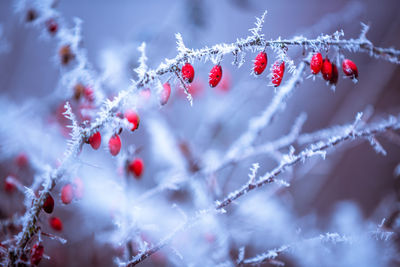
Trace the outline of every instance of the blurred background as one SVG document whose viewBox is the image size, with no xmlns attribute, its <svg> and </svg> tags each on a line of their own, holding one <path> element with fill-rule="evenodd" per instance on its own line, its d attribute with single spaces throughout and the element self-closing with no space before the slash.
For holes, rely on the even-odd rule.
<svg viewBox="0 0 400 267">
<path fill-rule="evenodd" d="M 250 119 L 263 111 L 275 93 L 266 74 L 256 78 L 250 74 L 255 53 L 248 52 L 243 67 L 232 66 L 233 57 L 226 55 L 221 64 L 224 70 L 223 79 L 218 88 L 209 88 L 207 78 L 213 63 L 193 62 L 196 73 L 193 87 L 194 105 L 190 106 L 178 84 L 173 80 L 171 99 L 165 107 L 139 108 L 141 123 L 139 129 L 132 134 L 124 130 L 121 136 L 123 144 L 121 157 L 113 159 L 105 149 L 97 151 L 84 147 L 77 165 L 53 193 L 56 203 L 55 214 L 63 220 L 64 230 L 56 234 L 69 241 L 65 245 L 45 237 L 45 252 L 51 259 L 41 261 L 40 266 L 112 266 L 116 257 L 127 260 L 127 241 L 138 251 L 147 243 L 155 243 L 184 221 L 183 213 L 190 217 L 196 211 L 208 207 L 245 183 L 252 163 L 260 162 L 259 176 L 277 166 L 276 156 L 262 155 L 245 160 L 207 177 L 190 176 L 192 165 L 202 168 L 220 160 L 231 145 L 247 128 Z M 376 46 L 400 48 L 400 4 L 399 0 L 331 1 L 182 0 L 170 1 L 107 1 L 59 0 L 55 8 L 66 27 L 72 27 L 74 17 L 82 19 L 82 43 L 92 70 L 99 77 L 103 96 L 110 97 L 128 88 L 137 76 L 133 70 L 140 55 L 136 47 L 145 41 L 149 67 L 155 68 L 166 58 L 173 58 L 177 55 L 175 33 L 181 33 L 186 47 L 199 48 L 223 42 L 228 43 L 247 36 L 257 17 L 268 10 L 263 30 L 266 39 L 289 38 L 299 35 L 313 38 L 343 29 L 346 39 L 359 37 L 362 22 L 371 27 L 366 37 Z M 388 218 L 398 210 L 398 185 L 395 169 L 400 162 L 400 137 L 393 131 L 378 138 L 387 152 L 386 156 L 378 155 L 366 141 L 348 143 L 337 148 L 324 159 L 313 159 L 286 172 L 280 178 L 291 181 L 291 188 L 283 189 L 273 186 L 252 192 L 227 209 L 227 214 L 205 216 L 196 226 L 177 236 L 171 244 L 147 260 L 142 265 L 195 266 L 235 265 L 240 247 L 246 246 L 245 258 L 251 257 L 276 247 L 327 232 L 336 232 L 349 236 L 359 236 L 377 228 L 383 218 Z M 0 141 L 0 176 L 3 180 L 12 173 L 27 187 L 38 174 L 38 166 L 56 167 L 66 148 L 67 138 L 60 121 L 59 106 L 71 99 L 72 91 L 63 81 L 66 71 L 58 62 L 59 43 L 43 29 L 26 24 L 24 14 L 15 12 L 18 1 L 0 0 L 0 7 Z M 340 76 L 335 92 L 321 78 L 305 80 L 287 100 L 286 107 L 262 133 L 255 144 L 262 144 L 276 139 L 288 133 L 297 117 L 304 111 L 308 117 L 301 132 L 307 133 L 336 125 L 351 123 L 359 111 L 367 114 L 368 122 L 400 113 L 400 70 L 398 65 L 372 58 L 364 53 L 351 53 L 344 51 L 345 56 L 357 63 L 360 81 L 356 84 Z M 354 240 L 362 245 L 338 245 L 326 251 L 317 244 L 300 246 L 292 252 L 279 257 L 288 266 L 395 266 L 399 263 L 395 243 L 368 239 Z M 62 205 L 59 198 L 61 186 L 78 175 L 85 183 L 85 196 L 69 205 Z M 0 215 L 4 220 L 24 213 L 23 194 L 11 194 L 3 190 L 0 194 L 2 201 Z M 146 164 L 140 181 L 122 173 L 129 146 L 133 147 Z M 31 165 L 22 169 L 15 164 L 15 156 L 25 152 Z M 296 65 L 304 58 L 302 48 L 289 48 L 289 53 Z M 47 224 L 48 214 L 42 214 L 40 220 L 44 231 L 55 233 Z M 2 239 L 7 239 L 15 230 L 4 227 Z M 273 51 L 267 48 L 270 66 L 275 58 Z M 165 183 L 175 185 L 159 191 L 154 189 Z M 305 146 L 299 142 L 293 145 L 298 151 Z M 287 153 L 287 147 L 279 152 Z"/>
</svg>

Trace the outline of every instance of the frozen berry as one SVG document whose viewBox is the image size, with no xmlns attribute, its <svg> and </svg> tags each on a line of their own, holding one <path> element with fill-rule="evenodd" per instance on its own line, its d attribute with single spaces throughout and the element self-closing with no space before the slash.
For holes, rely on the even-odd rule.
<svg viewBox="0 0 400 267">
<path fill-rule="evenodd" d="M 58 23 L 52 18 L 49 19 L 45 22 L 47 29 L 49 32 L 50 33 L 54 35 L 57 32 L 58 28 Z"/>
<path fill-rule="evenodd" d="M 33 266 L 34 264 L 34 266 L 39 264 L 43 256 L 44 250 L 43 244 L 37 243 L 32 247 L 31 252 L 31 257 L 30 261 Z"/>
<path fill-rule="evenodd" d="M 113 135 L 109 140 L 108 146 L 110 151 L 111 155 L 115 156 L 120 152 L 121 146 L 121 141 L 119 136 L 117 135 Z"/>
<path fill-rule="evenodd" d="M 90 144 L 92 148 L 96 150 L 100 147 L 101 143 L 101 136 L 100 132 L 98 132 L 94 133 L 88 140 L 89 145 Z"/>
<path fill-rule="evenodd" d="M 182 68 L 182 75 L 183 79 L 189 83 L 191 83 L 193 81 L 194 77 L 194 70 L 193 66 L 189 63 L 186 63 Z"/>
<path fill-rule="evenodd" d="M 93 89 L 89 87 L 85 87 L 84 92 L 84 96 L 87 101 L 92 102 L 94 101 L 94 93 Z"/>
<path fill-rule="evenodd" d="M 267 58 L 267 54 L 264 52 L 260 52 L 256 57 L 254 61 L 254 72 L 256 75 L 260 75 L 265 69 L 267 65 L 268 60 Z"/>
<path fill-rule="evenodd" d="M 51 213 L 53 212 L 54 208 L 54 200 L 53 198 L 49 193 L 42 207 L 45 212 L 50 214 Z"/>
<path fill-rule="evenodd" d="M 326 81 L 330 81 L 332 77 L 332 65 L 329 59 L 327 58 L 326 57 L 324 61 L 323 59 L 323 64 L 321 70 L 321 72 L 324 80 L 325 79 Z"/>
<path fill-rule="evenodd" d="M 15 185 L 16 178 L 12 175 L 10 175 L 6 177 L 4 185 L 4 188 L 6 192 L 11 193 L 16 190 L 16 183 Z"/>
<path fill-rule="evenodd" d="M 312 74 L 318 74 L 321 70 L 323 62 L 323 59 L 321 53 L 318 52 L 313 55 L 310 62 L 310 67 Z"/>
<path fill-rule="evenodd" d="M 63 186 L 61 190 L 61 199 L 64 204 L 68 204 L 71 203 L 74 197 L 74 193 L 73 188 L 71 184 L 67 184 Z"/>
<path fill-rule="evenodd" d="M 131 131 L 138 129 L 140 121 L 139 115 L 134 111 L 132 110 L 127 110 L 125 113 L 125 118 L 133 125 L 131 129 Z"/>
<path fill-rule="evenodd" d="M 69 45 L 63 45 L 59 50 L 59 52 L 60 60 L 63 65 L 67 65 L 70 61 L 74 59 L 75 55 L 73 54 Z"/>
<path fill-rule="evenodd" d="M 143 172 L 144 164 L 142 159 L 140 158 L 135 158 L 129 165 L 129 171 L 134 174 L 136 178 L 140 178 Z"/>
<path fill-rule="evenodd" d="M 221 81 L 222 75 L 222 67 L 219 65 L 215 65 L 211 70 L 209 74 L 209 84 L 212 88 L 213 87 L 217 86 L 220 81 Z"/>
<path fill-rule="evenodd" d="M 339 75 L 338 74 L 338 69 L 336 65 L 337 64 L 332 63 L 332 76 L 329 82 L 332 85 L 336 86 L 336 83 L 337 85 Z"/>
<path fill-rule="evenodd" d="M 31 22 L 35 20 L 38 16 L 37 12 L 33 9 L 29 9 L 26 14 L 26 20 L 27 22 Z"/>
<path fill-rule="evenodd" d="M 282 60 L 277 60 L 272 67 L 272 72 L 271 81 L 274 86 L 277 87 L 281 84 L 283 77 L 285 69 L 285 62 Z"/>
<path fill-rule="evenodd" d="M 63 227 L 62 221 L 57 217 L 52 217 L 49 219 L 49 223 L 52 228 L 57 231 L 62 231 Z"/>
<path fill-rule="evenodd" d="M 357 79 L 358 77 L 358 69 L 355 63 L 352 61 L 348 59 L 345 59 L 342 64 L 342 68 L 345 75 L 352 78 L 353 79 Z"/>
<path fill-rule="evenodd" d="M 161 105 L 165 105 L 168 101 L 171 93 L 171 87 L 169 83 L 170 82 L 166 82 L 165 84 L 164 82 L 162 93 L 161 91 L 160 98 L 160 103 Z"/>
<path fill-rule="evenodd" d="M 27 166 L 28 164 L 28 158 L 26 154 L 24 153 L 20 153 L 20 155 L 19 153 L 15 159 L 16 163 L 19 168 L 23 168 Z"/>
<path fill-rule="evenodd" d="M 74 96 L 73 94 L 74 99 L 78 101 L 81 97 L 84 92 L 85 88 L 85 86 L 81 83 L 79 83 L 74 86 Z"/>
</svg>

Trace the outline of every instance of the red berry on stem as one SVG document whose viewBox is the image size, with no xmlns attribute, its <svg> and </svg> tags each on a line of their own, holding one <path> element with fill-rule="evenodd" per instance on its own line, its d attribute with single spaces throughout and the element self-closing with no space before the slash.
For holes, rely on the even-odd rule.
<svg viewBox="0 0 400 267">
<path fill-rule="evenodd" d="M 166 82 L 165 84 L 164 82 L 162 93 L 161 91 L 160 98 L 160 103 L 161 105 L 165 105 L 168 101 L 171 93 L 171 87 L 169 83 L 170 82 Z"/>
<path fill-rule="evenodd" d="M 358 77 L 358 69 L 355 63 L 352 61 L 348 59 L 345 59 L 342 64 L 342 68 L 345 75 L 352 78 L 353 79 L 357 79 Z"/>
<path fill-rule="evenodd" d="M 120 152 L 121 146 L 121 141 L 119 136 L 117 135 L 113 135 L 109 140 L 108 147 L 109 145 L 109 150 L 111 154 L 111 155 L 115 156 Z"/>
<path fill-rule="evenodd" d="M 264 52 L 260 52 L 256 57 L 254 61 L 254 72 L 256 75 L 260 75 L 265 69 L 267 65 L 268 60 L 267 58 L 267 54 Z"/>
<path fill-rule="evenodd" d="M 4 188 L 6 192 L 11 193 L 16 189 L 15 180 L 17 179 L 12 175 L 10 175 L 6 177 L 4 185 Z"/>
<path fill-rule="evenodd" d="M 101 143 L 101 136 L 100 132 L 97 132 L 95 133 L 91 136 L 90 137 L 88 141 L 88 142 L 91 146 L 92 148 L 96 150 L 100 147 Z"/>
<path fill-rule="evenodd" d="M 31 257 L 30 261 L 32 265 L 38 265 L 43 257 L 44 249 L 43 245 L 41 243 L 37 243 L 32 247 L 31 252 Z"/>
<path fill-rule="evenodd" d="M 215 65 L 211 70 L 209 74 L 209 84 L 212 88 L 213 87 L 217 86 L 220 81 L 221 81 L 222 75 L 222 67 L 219 65 Z"/>
<path fill-rule="evenodd" d="M 282 60 L 277 60 L 274 64 L 272 68 L 272 75 L 271 79 L 272 83 L 275 87 L 277 87 L 281 84 L 283 77 L 285 69 L 285 62 Z"/>
<path fill-rule="evenodd" d="M 54 208 L 54 200 L 53 198 L 49 193 L 42 207 L 45 212 L 50 214 L 51 213 L 53 212 Z"/>
<path fill-rule="evenodd" d="M 125 113 L 125 118 L 133 125 L 131 129 L 131 131 L 138 129 L 140 121 L 139 115 L 134 111 L 130 110 L 127 110 Z"/>
<path fill-rule="evenodd" d="M 49 19 L 45 22 L 47 29 L 49 32 L 50 33 L 54 35 L 57 32 L 58 28 L 58 23 L 52 18 Z"/>
<path fill-rule="evenodd" d="M 67 184 L 63 186 L 61 190 L 61 199 L 64 204 L 68 204 L 71 203 L 74 197 L 74 193 L 73 188 L 71 184 Z"/>
<path fill-rule="evenodd" d="M 62 231 L 63 227 L 62 221 L 57 217 L 52 217 L 49 219 L 49 223 L 52 228 L 57 231 Z"/>
<path fill-rule="evenodd" d="M 329 82 L 331 83 L 329 84 L 335 85 L 337 84 L 339 75 L 338 74 L 338 70 L 336 64 L 332 63 L 332 76 Z"/>
<path fill-rule="evenodd" d="M 323 59 L 323 64 L 321 70 L 321 72 L 324 80 L 325 79 L 326 81 L 330 81 L 332 77 L 332 72 L 333 70 L 332 65 L 329 59 L 327 58 L 326 57 L 324 61 Z"/>
<path fill-rule="evenodd" d="M 323 59 L 321 53 L 318 52 L 313 55 L 310 62 L 310 67 L 312 74 L 318 74 L 321 70 L 323 63 Z"/>
<path fill-rule="evenodd" d="M 130 172 L 132 172 L 135 176 L 136 178 L 140 178 L 143 172 L 144 164 L 142 159 L 140 158 L 136 158 L 130 163 L 128 167 Z"/>
<path fill-rule="evenodd" d="M 189 63 L 186 63 L 182 68 L 182 75 L 183 79 L 189 83 L 191 83 L 193 81 L 194 77 L 194 70 L 193 66 Z"/>
<path fill-rule="evenodd" d="M 92 102 L 94 101 L 94 93 L 93 89 L 89 87 L 85 87 L 84 91 L 84 95 L 87 101 Z"/>
</svg>

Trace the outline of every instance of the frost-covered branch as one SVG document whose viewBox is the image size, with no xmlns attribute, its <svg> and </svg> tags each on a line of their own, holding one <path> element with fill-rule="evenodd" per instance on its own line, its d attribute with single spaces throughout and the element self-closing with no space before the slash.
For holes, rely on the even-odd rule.
<svg viewBox="0 0 400 267">
<path fill-rule="evenodd" d="M 362 138 L 367 138 L 384 132 L 388 130 L 396 130 L 400 128 L 400 122 L 398 117 L 391 117 L 387 120 L 384 120 L 372 125 L 369 125 L 362 130 L 358 130 L 354 129 L 338 136 L 332 136 L 327 142 L 318 142 L 310 146 L 296 155 L 291 153 L 285 156 L 279 165 L 274 169 L 256 180 L 246 184 L 239 189 L 229 194 L 226 198 L 221 201 L 216 201 L 214 207 L 204 211 L 201 213 L 216 212 L 225 212 L 225 208 L 237 199 L 251 191 L 264 185 L 276 182 L 281 183 L 277 180 L 277 176 L 284 172 L 288 168 L 300 162 L 304 162 L 308 159 L 314 156 L 321 156 L 325 159 L 326 151 L 327 150 L 345 141 L 352 140 L 356 140 Z M 155 245 L 135 256 L 132 260 L 124 264 L 127 266 L 133 266 L 141 262 L 168 244 L 178 232 L 189 227 L 189 223 L 188 222 L 179 228 Z M 198 220 L 197 216 L 195 220 L 188 220 L 191 222 Z"/>
</svg>

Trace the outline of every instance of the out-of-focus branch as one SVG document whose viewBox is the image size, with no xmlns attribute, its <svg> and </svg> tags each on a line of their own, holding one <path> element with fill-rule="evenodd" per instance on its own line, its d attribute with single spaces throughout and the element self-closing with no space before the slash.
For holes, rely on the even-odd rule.
<svg viewBox="0 0 400 267">
<path fill-rule="evenodd" d="M 319 155 L 325 158 L 326 150 L 335 146 L 345 141 L 371 137 L 389 130 L 396 130 L 400 128 L 400 122 L 398 117 L 391 117 L 387 120 L 385 120 L 367 127 L 361 130 L 352 129 L 339 136 L 332 136 L 328 141 L 315 143 L 296 155 L 290 154 L 286 155 L 278 166 L 270 172 L 256 180 L 250 181 L 239 189 L 229 194 L 226 198 L 221 201 L 216 201 L 215 206 L 198 214 L 202 214 L 210 212 L 225 212 L 224 209 L 237 199 L 251 191 L 266 184 L 276 182 L 276 177 L 285 171 L 289 167 L 301 162 L 305 162 L 308 158 Z M 200 218 L 197 215 L 195 219 L 191 219 L 180 227 L 179 227 L 172 233 L 155 245 L 137 255 L 130 261 L 120 265 L 133 266 L 143 261 L 169 243 L 177 233 L 183 231 Z"/>
</svg>

